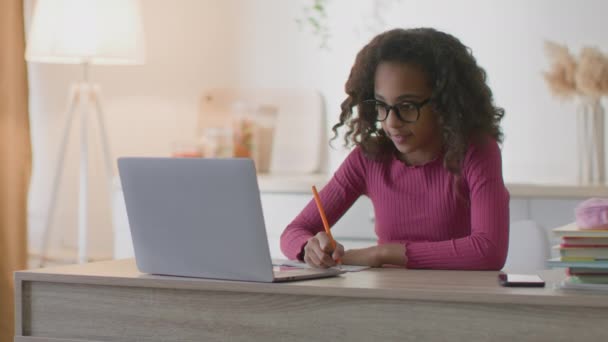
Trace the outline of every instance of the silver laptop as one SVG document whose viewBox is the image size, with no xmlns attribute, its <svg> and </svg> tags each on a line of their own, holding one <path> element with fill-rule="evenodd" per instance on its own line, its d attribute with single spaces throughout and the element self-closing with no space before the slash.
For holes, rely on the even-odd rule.
<svg viewBox="0 0 608 342">
<path fill-rule="evenodd" d="M 144 158 L 130 158 L 119 158 L 118 165 L 132 238 L 137 266 L 140 272 L 165 275 L 263 282 L 276 282 L 334 276 L 344 272 L 338 269 L 303 269 L 273 266 L 269 249 L 254 164 L 251 159 Z"/>
</svg>

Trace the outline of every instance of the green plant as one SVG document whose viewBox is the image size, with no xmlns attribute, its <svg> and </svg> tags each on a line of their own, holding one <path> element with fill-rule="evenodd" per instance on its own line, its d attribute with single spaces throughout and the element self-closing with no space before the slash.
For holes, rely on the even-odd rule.
<svg viewBox="0 0 608 342">
<path fill-rule="evenodd" d="M 304 18 L 297 18 L 296 20 L 301 30 L 310 29 L 313 35 L 317 36 L 320 40 L 319 47 L 323 49 L 329 50 L 329 41 L 330 35 L 328 23 L 327 6 L 329 0 L 312 0 L 312 4 L 303 7 L 304 14 Z"/>
</svg>

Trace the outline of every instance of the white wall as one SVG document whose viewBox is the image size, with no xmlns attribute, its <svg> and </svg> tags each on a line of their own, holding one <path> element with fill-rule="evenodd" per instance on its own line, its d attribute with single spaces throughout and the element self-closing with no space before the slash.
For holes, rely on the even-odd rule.
<svg viewBox="0 0 608 342">
<path fill-rule="evenodd" d="M 576 179 L 575 152 L 575 107 L 573 103 L 559 101 L 552 97 L 542 77 L 542 72 L 550 66 L 543 50 L 543 42 L 548 39 L 567 44 L 576 52 L 584 45 L 597 45 L 608 53 L 608 38 L 605 34 L 608 24 L 602 19 L 608 8 L 608 2 L 599 0 L 582 3 L 575 1 L 528 1 L 438 0 L 416 1 L 333 1 L 329 4 L 332 37 L 329 44 L 332 50 L 306 54 L 309 58 L 301 60 L 302 51 L 289 44 L 286 35 L 297 36 L 297 31 L 276 33 L 276 27 L 287 26 L 290 18 L 266 16 L 267 8 L 249 2 L 247 22 L 251 29 L 244 33 L 250 47 L 257 46 L 261 49 L 251 49 L 250 60 L 261 61 L 253 68 L 246 68 L 240 82 L 256 85 L 310 82 L 322 90 L 327 98 L 329 124 L 333 124 L 336 119 L 340 102 L 343 98 L 343 86 L 357 51 L 377 33 L 395 27 L 431 26 L 452 33 L 471 48 L 480 65 L 486 69 L 497 104 L 505 108 L 506 114 L 503 124 L 505 139 L 503 154 L 505 180 L 512 182 L 574 183 Z M 285 80 L 285 73 L 273 73 L 271 66 L 295 62 L 302 63 L 291 72 L 292 79 Z M 279 1 L 273 3 L 283 11 L 293 10 L 294 5 Z M 342 153 L 333 153 L 329 163 L 334 169 L 341 159 Z M 284 41 L 277 55 L 270 54 L 277 39 Z M 377 12 L 381 20 L 374 16 L 374 5 L 382 5 Z M 250 61 L 240 61 L 246 66 L 251 66 Z"/>
<path fill-rule="evenodd" d="M 603 18 L 608 11 L 608 3 L 600 0 L 578 1 L 525 0 L 497 1 L 468 0 L 382 1 L 330 0 L 328 7 L 331 34 L 329 51 L 318 49 L 318 38 L 298 29 L 294 19 L 303 16 L 302 7 L 313 1 L 255 0 L 142 0 L 147 38 L 147 65 L 132 67 L 93 67 L 91 76 L 101 84 L 105 95 L 106 115 L 114 156 L 129 154 L 169 154 L 171 141 L 195 134 L 197 102 L 201 89 L 217 86 L 315 88 L 321 91 L 326 100 L 328 128 L 335 123 L 343 96 L 343 86 L 357 51 L 375 34 L 393 27 L 431 26 L 453 33 L 472 49 L 479 62 L 487 71 L 497 104 L 505 108 L 503 157 L 505 180 L 511 182 L 571 183 L 576 182 L 575 149 L 575 108 L 573 103 L 561 103 L 550 96 L 541 74 L 550 65 L 542 50 L 545 38 L 565 43 L 577 52 L 582 45 L 596 45 L 608 53 L 607 23 Z M 66 94 L 70 82 L 80 78 L 79 67 L 55 65 L 30 65 L 31 115 L 34 150 L 34 172 L 30 200 L 31 248 L 36 250 L 48 200 L 57 148 L 59 142 Z M 92 145 L 91 152 L 93 161 L 92 176 L 91 248 L 93 255 L 111 255 L 111 235 L 107 193 L 98 145 Z M 78 135 L 74 134 L 68 159 L 53 236 L 53 245 L 75 246 L 76 233 L 77 149 Z M 339 148 L 329 152 L 329 170 L 335 169 L 346 153 Z"/>
</svg>

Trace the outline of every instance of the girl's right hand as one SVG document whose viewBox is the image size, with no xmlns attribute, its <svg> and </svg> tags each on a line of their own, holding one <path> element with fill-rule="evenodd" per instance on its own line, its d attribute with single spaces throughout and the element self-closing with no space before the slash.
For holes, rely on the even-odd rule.
<svg viewBox="0 0 608 342">
<path fill-rule="evenodd" d="M 344 246 L 336 242 L 336 246 L 335 251 L 332 247 L 331 241 L 328 235 L 324 231 L 317 233 L 314 237 L 309 238 L 304 248 L 304 261 L 310 266 L 318 268 L 325 268 L 332 267 L 337 265 L 336 261 L 341 259 L 344 254 Z"/>
</svg>

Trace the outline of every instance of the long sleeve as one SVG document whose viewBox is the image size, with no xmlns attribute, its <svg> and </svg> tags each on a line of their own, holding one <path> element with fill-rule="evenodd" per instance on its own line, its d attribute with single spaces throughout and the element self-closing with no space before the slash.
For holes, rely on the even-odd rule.
<svg viewBox="0 0 608 342">
<path fill-rule="evenodd" d="M 333 226 L 361 195 L 365 193 L 366 185 L 365 163 L 363 154 L 359 148 L 355 148 L 347 157 L 335 173 L 329 182 L 319 193 L 320 198 L 330 226 Z M 308 239 L 324 229 L 320 215 L 311 194 L 311 200 L 300 213 L 286 228 L 281 236 L 281 249 L 286 256 L 290 259 L 297 259 Z"/>
<path fill-rule="evenodd" d="M 471 146 L 464 161 L 463 174 L 465 183 L 468 187 L 470 199 L 470 236 L 440 241 L 427 241 L 423 242 L 405 241 L 408 268 L 457 269 L 480 270 L 498 270 L 502 268 L 506 259 L 508 249 L 509 219 L 509 194 L 504 184 L 502 176 L 502 166 L 500 150 L 496 142 L 492 140 L 483 146 Z"/>
</svg>

